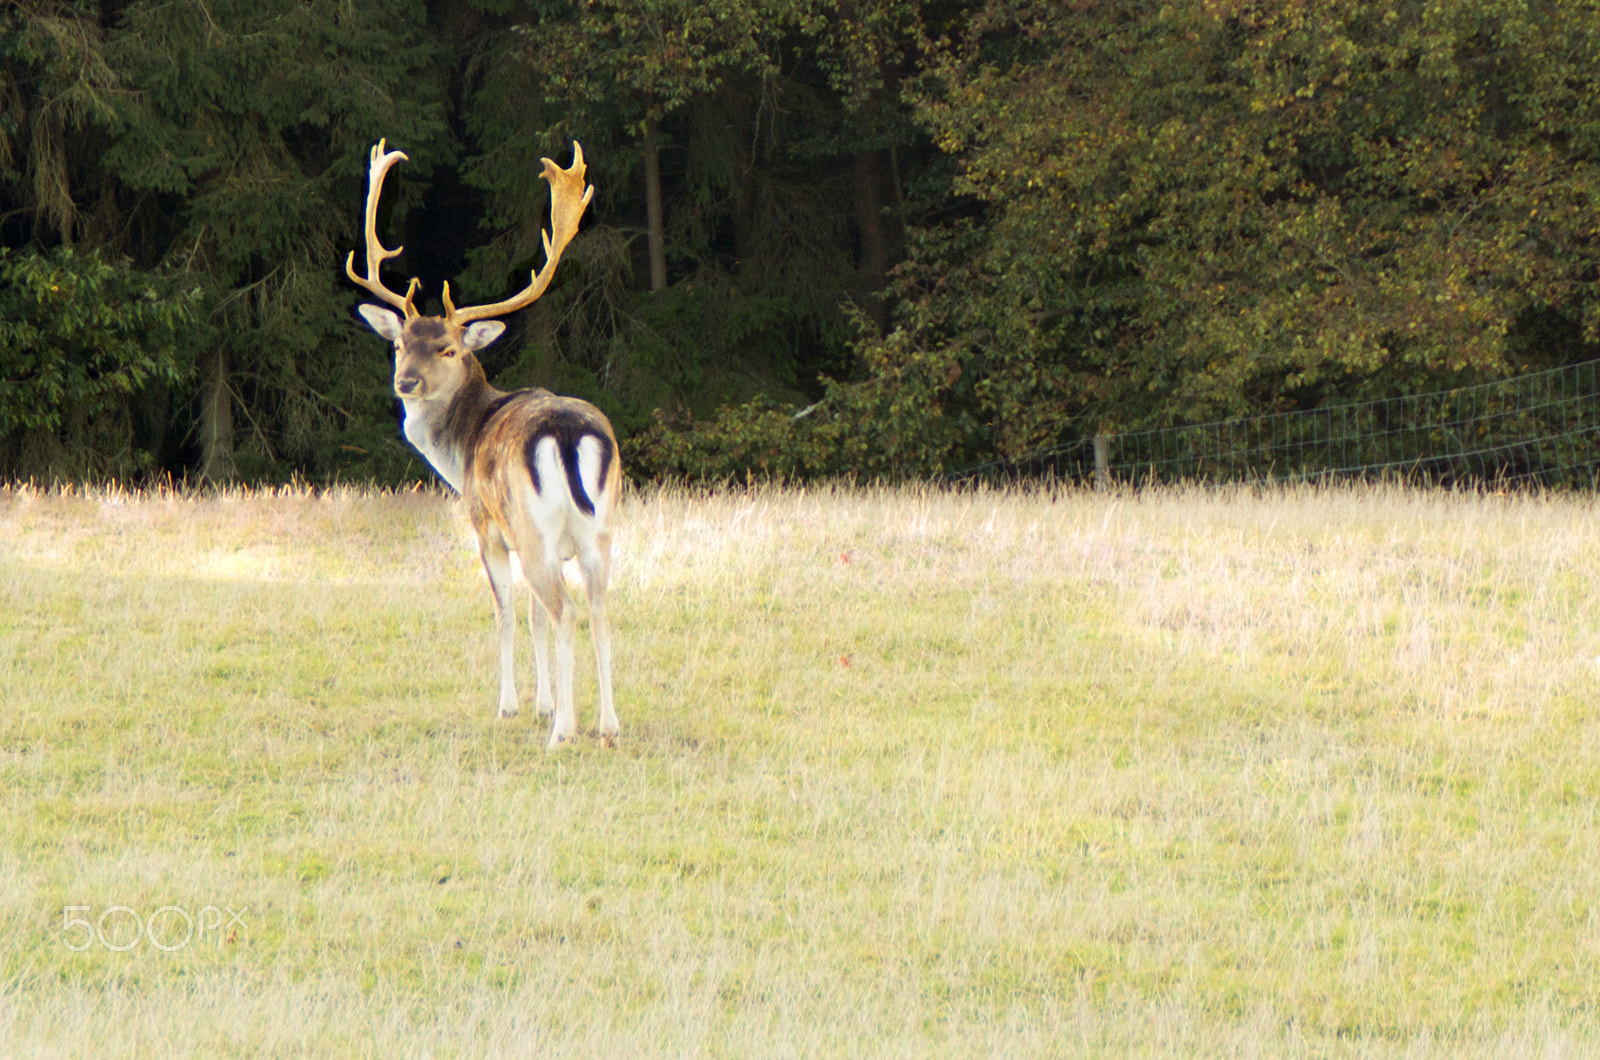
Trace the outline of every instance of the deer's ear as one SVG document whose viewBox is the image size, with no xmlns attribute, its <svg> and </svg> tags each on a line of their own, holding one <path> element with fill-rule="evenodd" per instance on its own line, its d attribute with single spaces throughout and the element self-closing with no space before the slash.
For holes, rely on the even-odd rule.
<svg viewBox="0 0 1600 1060">
<path fill-rule="evenodd" d="M 463 345 L 467 350 L 474 351 L 484 348 L 496 340 L 505 331 L 505 324 L 498 320 L 486 320 L 470 324 L 463 333 Z"/>
<path fill-rule="evenodd" d="M 381 336 L 395 343 L 399 343 L 403 328 L 403 322 L 397 314 L 376 304 L 362 304 L 356 309 L 362 318 Z"/>
</svg>

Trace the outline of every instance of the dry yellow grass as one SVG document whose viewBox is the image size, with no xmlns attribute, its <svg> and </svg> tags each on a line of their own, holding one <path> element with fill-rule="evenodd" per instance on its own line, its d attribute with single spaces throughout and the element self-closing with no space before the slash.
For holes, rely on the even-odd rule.
<svg viewBox="0 0 1600 1060">
<path fill-rule="evenodd" d="M 644 492 L 624 502 L 613 589 L 623 746 L 545 753 L 539 720 L 497 721 L 489 595 L 453 503 L 434 493 L 235 494 L 217 498 L 0 492 L 0 1053 L 21 1055 L 748 1056 L 1580 1056 L 1599 1050 L 1600 561 L 1592 499 L 1313 489 L 1108 495 L 867 491 Z M 242 908 L 242 923 L 165 952 L 181 916 Z M 592 670 L 580 652 L 580 727 L 594 727 Z"/>
</svg>

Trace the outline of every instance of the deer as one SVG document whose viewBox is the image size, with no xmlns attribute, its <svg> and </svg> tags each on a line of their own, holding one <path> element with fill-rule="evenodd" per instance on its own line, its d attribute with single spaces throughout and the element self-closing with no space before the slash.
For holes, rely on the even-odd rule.
<svg viewBox="0 0 1600 1060">
<path fill-rule="evenodd" d="M 586 592 L 597 665 L 600 740 L 614 748 L 620 727 L 613 703 L 611 641 L 605 602 L 611 561 L 612 519 L 620 492 L 621 472 L 617 439 L 608 418 L 591 403 L 534 387 L 506 393 L 491 386 L 476 355 L 504 333 L 503 318 L 543 296 L 591 198 L 581 145 L 574 141 L 572 166 L 563 169 L 546 157 L 542 174 L 551 191 L 551 228 L 541 232 L 546 261 L 521 292 L 493 304 L 456 307 L 445 282 L 442 316 L 424 316 L 413 303 L 420 280 L 412 277 L 404 296 L 384 285 L 380 265 L 404 250 L 384 248 L 376 231 L 378 206 L 386 173 L 407 155 L 386 149 L 386 137 L 371 150 L 365 211 L 365 276 L 356 273 L 354 250 L 346 260 L 347 277 L 385 304 L 359 304 L 357 312 L 395 351 L 393 389 L 404 410 L 402 433 L 461 499 L 472 528 L 493 599 L 499 642 L 499 718 L 509 718 L 519 711 L 513 662 L 516 621 L 513 594 L 513 559 L 532 591 L 529 612 L 535 648 L 537 712 L 552 719 L 549 750 L 575 739 L 574 668 L 576 615 L 561 576 L 565 561 L 576 557 Z M 553 625 L 556 645 L 553 695 L 548 640 Z"/>
</svg>

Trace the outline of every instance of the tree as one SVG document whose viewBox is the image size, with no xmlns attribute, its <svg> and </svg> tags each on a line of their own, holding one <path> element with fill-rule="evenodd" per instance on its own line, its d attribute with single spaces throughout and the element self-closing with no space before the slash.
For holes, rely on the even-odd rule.
<svg viewBox="0 0 1600 1060">
<path fill-rule="evenodd" d="M 666 471 L 722 474 L 730 470 L 717 449 L 731 439 L 782 475 L 861 470 L 889 476 L 933 472 L 953 461 L 1017 454 L 1096 431 L 1261 412 L 1466 382 L 1528 364 L 1590 355 L 1600 336 L 1596 229 L 1599 59 L 1595 5 L 1573 5 L 1553 19 L 1541 4 L 1327 0 L 1285 7 L 1189 0 L 1161 6 L 992 0 L 931 47 L 911 93 L 918 115 L 956 165 L 949 208 L 908 231 L 909 260 L 898 269 L 894 330 L 860 344 L 866 378 L 837 381 L 797 418 L 765 404 L 734 409 L 682 439 L 658 438 Z"/>
<path fill-rule="evenodd" d="M 0 175 L 0 232 L 23 227 L 5 218 L 26 219 L 28 226 L 67 246 L 86 236 L 92 244 L 102 238 L 108 223 L 104 210 L 97 210 L 86 185 L 97 185 L 92 147 L 118 121 L 118 105 L 126 96 L 117 73 L 107 62 L 105 32 L 93 9 L 59 0 L 25 0 L 0 11 Z"/>
<path fill-rule="evenodd" d="M 859 150 L 857 128 L 816 56 L 820 47 L 815 3 L 630 5 L 484 4 L 508 20 L 504 32 L 484 32 L 469 72 L 468 130 L 480 147 L 469 163 L 470 180 L 487 190 L 486 224 L 496 234 L 476 252 L 464 282 L 491 297 L 536 259 L 540 203 L 526 178 L 541 153 L 563 157 L 574 137 L 583 141 L 598 201 L 549 296 L 527 314 L 485 364 L 508 385 L 535 382 L 603 400 L 624 439 L 650 423 L 657 408 L 676 418 L 762 393 L 783 401 L 815 398 L 819 372 L 851 372 L 851 326 L 842 305 L 882 286 L 860 282 L 850 161 Z M 644 135 L 646 116 L 655 117 L 654 150 Z M 891 187 L 878 193 L 880 204 L 899 201 Z"/>
<path fill-rule="evenodd" d="M 909 157 L 926 139 L 902 98 L 905 85 L 916 76 L 924 35 L 924 7 L 959 9 L 960 4 L 925 4 L 920 0 L 841 0 L 813 5 L 806 29 L 815 42 L 816 63 L 843 107 L 842 146 L 852 151 L 851 175 L 860 280 L 855 297 L 879 332 L 888 326 L 889 303 L 883 295 L 891 267 L 902 254 L 907 205 L 901 176 Z"/>
<path fill-rule="evenodd" d="M 158 275 L 107 262 L 94 253 L 81 255 L 64 245 L 49 254 L 0 247 L 0 346 L 7 351 L 0 377 L 0 461 L 18 477 L 100 479 L 153 472 L 159 456 L 159 431 L 140 421 L 142 391 L 183 385 L 194 368 L 178 334 L 193 322 L 198 290 L 184 290 L 170 274 Z"/>
<path fill-rule="evenodd" d="M 564 123 L 569 127 L 620 122 L 638 144 L 644 176 L 650 291 L 662 291 L 668 282 L 660 157 L 663 120 L 696 98 L 714 93 L 730 75 L 746 74 L 766 79 L 777 72 L 773 45 L 794 16 L 794 3 L 776 0 L 587 0 L 556 11 L 545 10 L 539 21 L 518 23 L 512 30 L 523 40 L 517 56 L 542 77 L 547 102 L 565 106 Z"/>
<path fill-rule="evenodd" d="M 133 94 L 122 108 L 123 126 L 104 163 L 137 197 L 128 210 L 129 223 L 142 229 L 144 253 L 197 277 L 210 294 L 203 323 L 194 336 L 199 345 L 201 478 L 215 482 L 233 478 L 242 459 L 249 477 L 284 475 L 292 468 L 337 471 L 341 453 L 372 457 L 373 401 L 385 401 L 382 364 L 344 312 L 350 298 L 339 269 L 345 249 L 359 244 L 359 186 L 369 145 L 383 135 L 437 161 L 448 157 L 440 88 L 430 74 L 435 54 L 424 38 L 425 9 L 421 1 L 349 6 L 325 0 L 212 0 L 204 5 L 136 1 L 125 8 L 107 52 Z M 248 430 L 242 443 L 236 437 L 236 412 Z"/>
<path fill-rule="evenodd" d="M 1596 204 L 1595 8 L 1580 4 L 1551 19 L 1539 4 L 1450 1 L 1430 5 L 1342 0 L 1281 7 L 1192 1 L 1159 7 L 995 1 L 942 54 L 920 109 L 962 168 L 955 189 L 984 205 L 984 224 L 968 243 L 937 241 L 910 274 L 922 316 L 955 344 L 997 448 L 1010 455 L 1076 431 L 1312 405 L 1351 392 L 1393 392 L 1466 373 L 1500 373 L 1525 360 L 1553 333 L 1595 341 L 1593 208 Z"/>
<path fill-rule="evenodd" d="M 383 363 L 350 320 L 339 265 L 347 248 L 358 243 L 360 189 L 367 147 L 381 135 L 399 139 L 430 160 L 449 161 L 443 102 L 421 0 L 375 7 L 322 0 L 170 4 L 140 0 L 25 0 L 0 10 L 0 240 L 10 247 L 77 246 L 107 268 L 142 271 L 146 289 L 176 282 L 198 296 L 184 305 L 194 313 L 177 333 L 182 383 L 136 387 L 137 421 L 174 425 L 151 458 L 171 472 L 197 471 L 207 481 L 366 472 L 391 476 L 414 464 L 394 439 Z M 32 367 L 10 351 L 0 353 L 0 378 L 26 378 Z M 83 298 L 117 284 L 67 284 Z M 87 466 L 63 450 L 62 467 Z M 130 273 L 117 282 L 130 290 L 140 285 Z M 418 187 L 414 182 L 399 198 L 412 202 Z"/>
</svg>

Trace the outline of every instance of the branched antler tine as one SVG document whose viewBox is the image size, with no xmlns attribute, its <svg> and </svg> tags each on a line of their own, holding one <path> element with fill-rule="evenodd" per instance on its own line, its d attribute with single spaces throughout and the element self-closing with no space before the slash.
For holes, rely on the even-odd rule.
<svg viewBox="0 0 1600 1060">
<path fill-rule="evenodd" d="M 403 245 L 390 250 L 383 247 L 376 233 L 378 205 L 386 173 L 396 162 L 409 159 L 401 151 L 385 152 L 386 137 L 372 148 L 369 157 L 368 189 L 365 210 L 364 238 L 366 253 L 366 277 L 357 275 L 354 268 L 354 250 L 347 256 L 346 271 L 351 280 L 386 302 L 404 311 L 407 317 L 418 315 L 412 301 L 417 283 L 413 278 L 406 294 L 402 296 L 384 286 L 380 277 L 381 263 L 398 255 L 403 251 Z"/>
<path fill-rule="evenodd" d="M 505 315 L 525 307 L 538 299 L 549 285 L 564 249 L 576 234 L 582 216 L 593 195 L 594 187 L 585 183 L 586 167 L 581 146 L 574 140 L 574 160 L 570 167 L 564 170 L 549 158 L 542 159 L 544 170 L 541 175 L 549 182 L 551 190 L 551 231 L 540 231 L 546 258 L 543 267 L 531 275 L 529 286 L 511 298 L 488 305 L 454 308 L 447 303 L 447 315 L 458 324 Z"/>
</svg>

